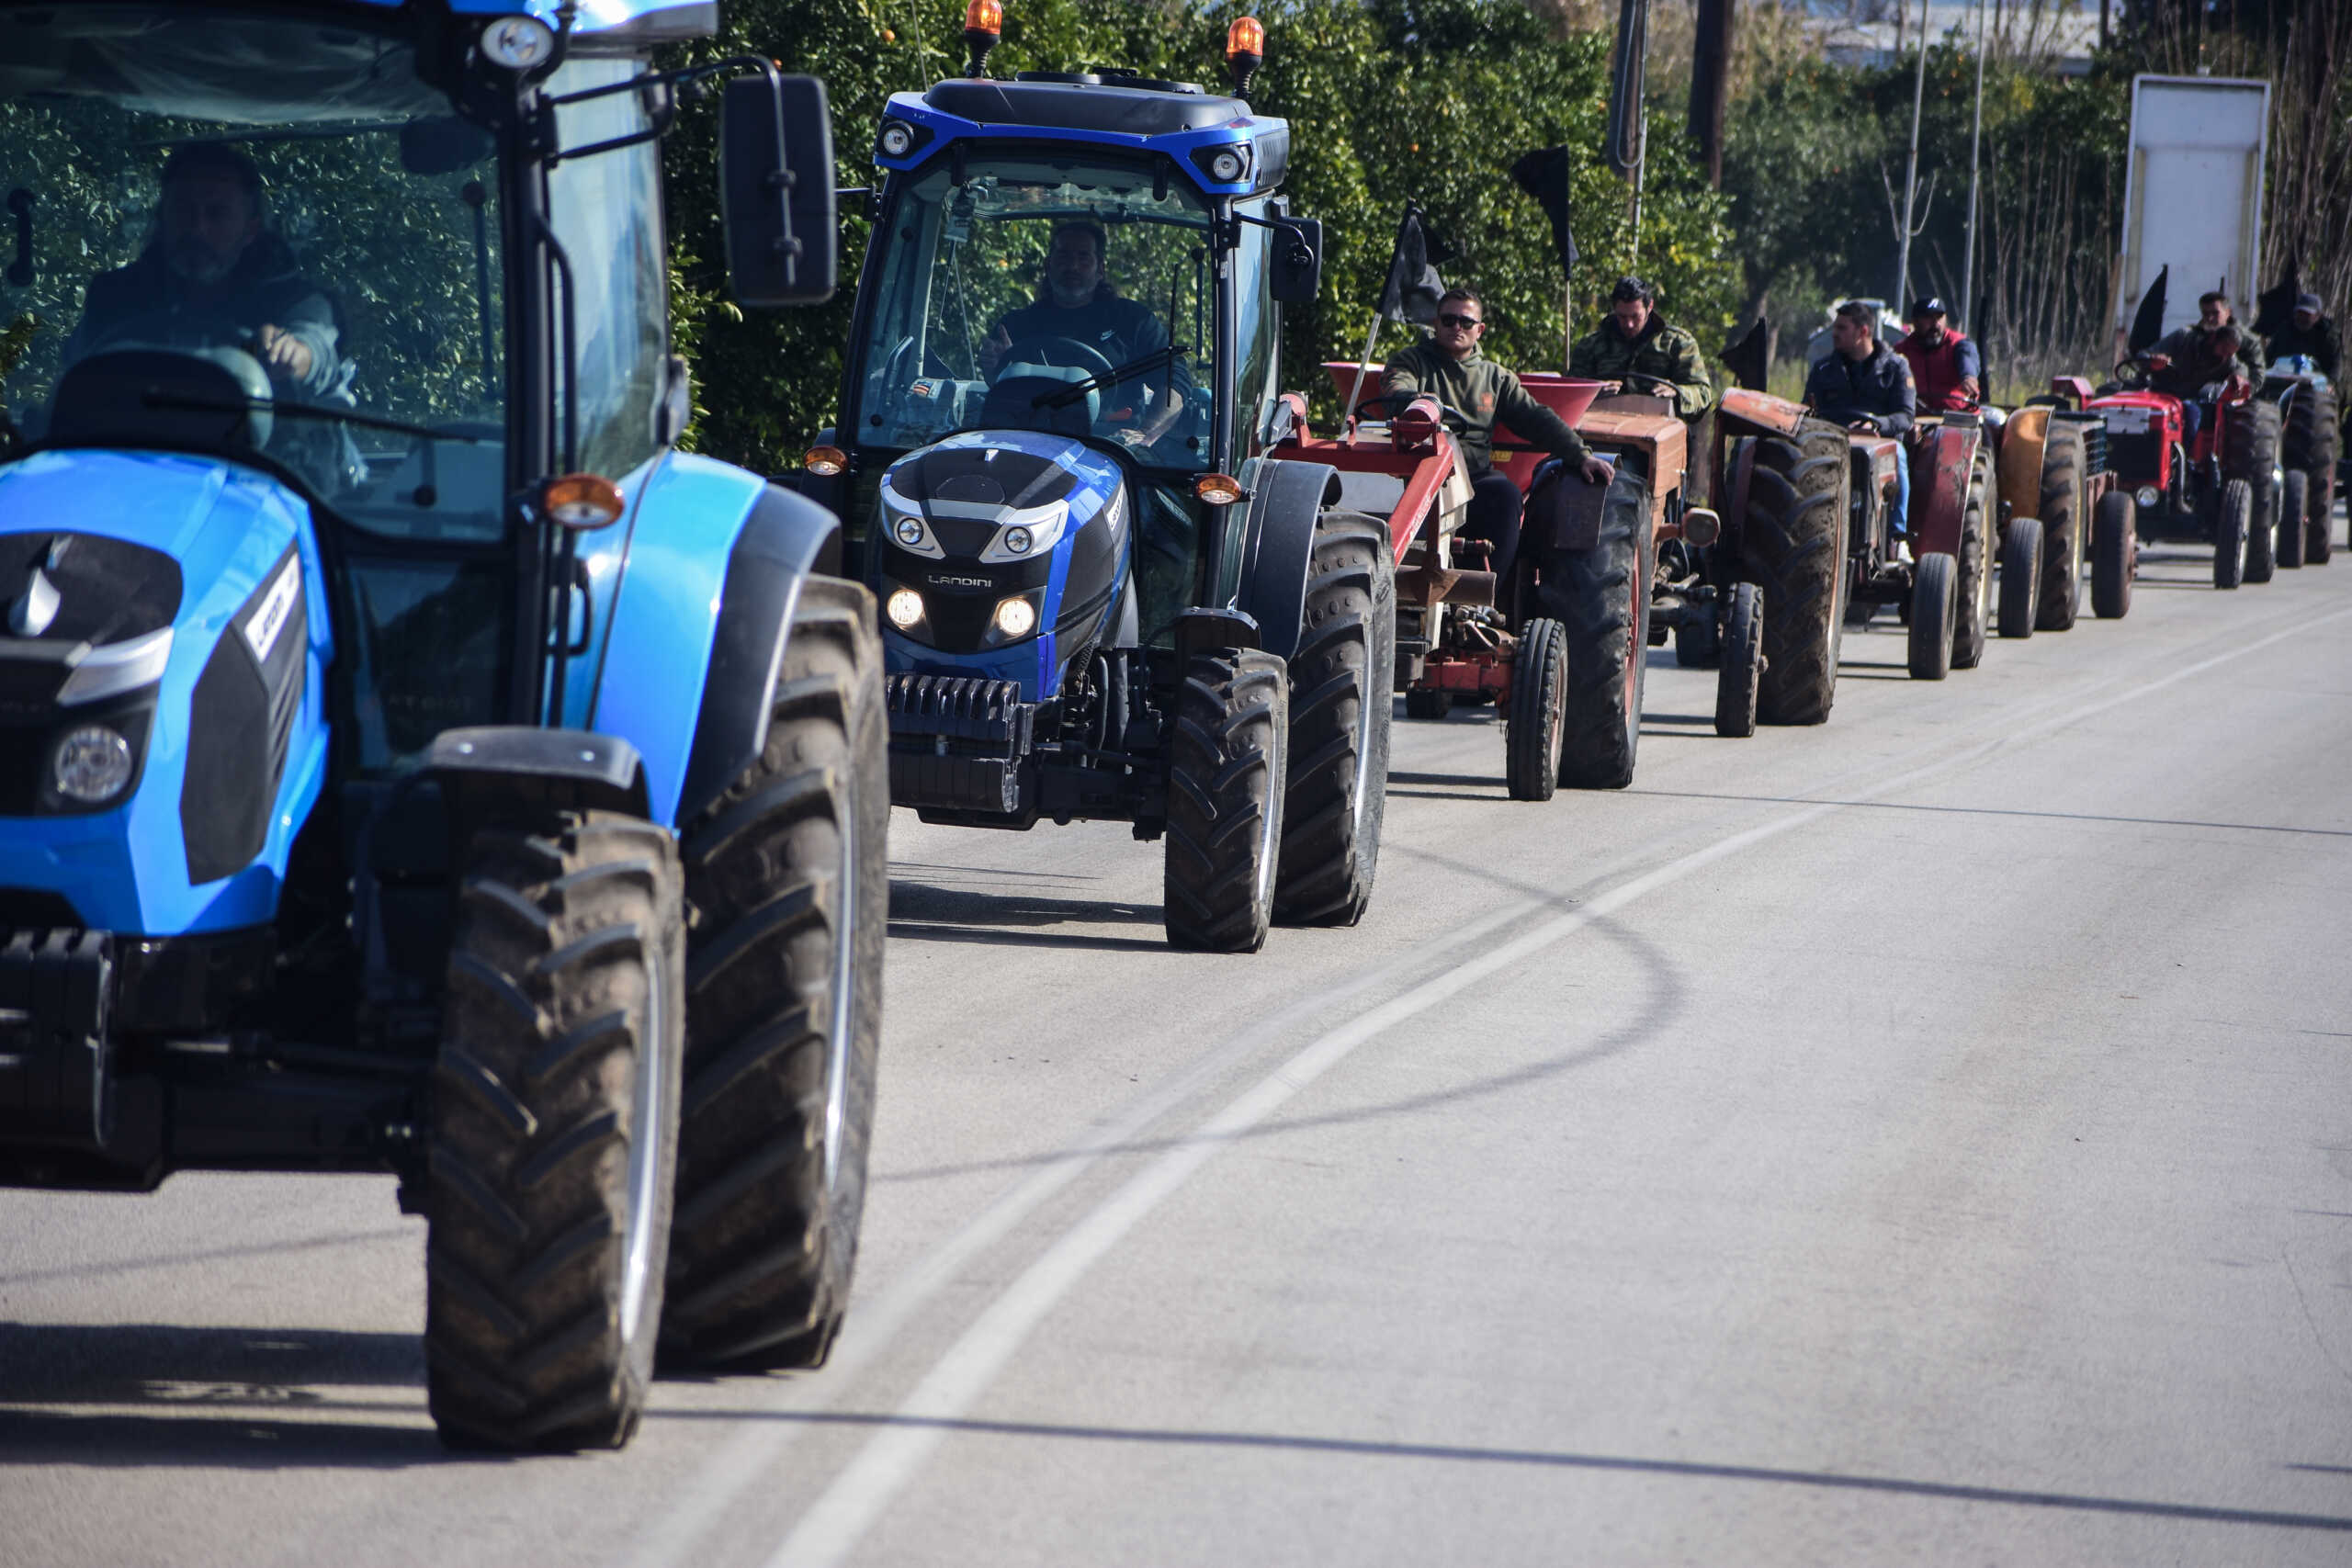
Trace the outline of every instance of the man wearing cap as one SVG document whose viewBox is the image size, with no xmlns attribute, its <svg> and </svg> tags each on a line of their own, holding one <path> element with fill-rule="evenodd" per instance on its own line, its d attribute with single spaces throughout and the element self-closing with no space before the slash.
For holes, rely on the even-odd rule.
<svg viewBox="0 0 2352 1568">
<path fill-rule="evenodd" d="M 1948 327 L 1946 307 L 1939 298 L 1930 297 L 1915 301 L 1909 313 L 1910 332 L 1893 347 L 1907 363 L 1913 377 L 1918 411 L 1925 412 L 1961 412 L 1978 409 L 1982 402 L 1982 362 L 1978 346 L 1963 334 Z"/>
<path fill-rule="evenodd" d="M 2323 302 L 2318 295 L 2306 292 L 2298 297 L 2288 326 L 2269 338 L 2267 362 L 2274 367 L 2289 357 L 2301 356 L 2310 359 L 2331 382 L 2338 380 L 2342 344 L 2337 324 L 2323 312 Z"/>
<path fill-rule="evenodd" d="M 1671 397 L 1679 416 L 1690 421 L 1702 415 L 1713 400 L 1713 385 L 1695 337 L 1686 330 L 1672 326 L 1655 310 L 1655 290 L 1642 279 L 1631 276 L 1619 279 L 1612 291 L 1611 311 L 1597 330 L 1574 344 L 1568 368 L 1570 376 L 1623 383 L 1628 389 Z"/>
<path fill-rule="evenodd" d="M 276 382 L 313 397 L 337 389 L 345 379 L 336 313 L 329 296 L 298 271 L 290 248 L 265 228 L 264 187 L 258 169 L 244 154 L 220 142 L 187 142 L 175 149 L 164 165 L 159 215 L 153 238 L 134 262 L 90 279 L 83 320 L 64 347 L 67 363 L 113 343 L 207 339 L 207 346 L 245 347 L 259 359 Z"/>
<path fill-rule="evenodd" d="M 1510 477 L 1492 468 L 1492 430 L 1497 422 L 1578 472 L 1588 483 L 1607 483 L 1613 471 L 1606 461 L 1591 454 L 1577 432 L 1525 390 L 1515 373 L 1482 356 L 1478 344 L 1486 331 L 1483 301 L 1474 290 L 1456 287 L 1442 298 L 1430 339 L 1402 350 L 1385 363 L 1383 389 L 1398 408 L 1408 397 L 1425 393 L 1465 416 L 1470 427 L 1455 437 L 1474 488 L 1462 536 L 1485 540 L 1494 545 L 1493 570 L 1504 579 L 1516 560 L 1523 499 Z"/>
<path fill-rule="evenodd" d="M 2211 290 L 2199 298 L 2199 320 L 2166 336 L 2137 358 L 2148 367 L 2151 387 L 2182 400 L 2184 440 L 2193 440 L 2201 427 L 2205 412 L 2233 384 L 2260 381 L 2262 371 L 2260 352 L 2234 321 L 2227 296 Z"/>
</svg>

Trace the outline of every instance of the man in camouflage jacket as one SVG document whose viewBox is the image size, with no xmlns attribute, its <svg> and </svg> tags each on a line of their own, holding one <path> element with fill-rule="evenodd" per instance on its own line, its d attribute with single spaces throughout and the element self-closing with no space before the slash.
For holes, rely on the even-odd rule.
<svg viewBox="0 0 2352 1568">
<path fill-rule="evenodd" d="M 1624 383 L 1628 391 L 1651 391 L 1672 398 L 1679 416 L 1693 421 L 1714 401 L 1714 391 L 1696 339 L 1689 331 L 1669 324 L 1654 309 L 1654 289 L 1637 276 L 1621 278 L 1612 291 L 1611 314 L 1597 330 L 1575 343 L 1567 370 L 1571 376 Z"/>
</svg>

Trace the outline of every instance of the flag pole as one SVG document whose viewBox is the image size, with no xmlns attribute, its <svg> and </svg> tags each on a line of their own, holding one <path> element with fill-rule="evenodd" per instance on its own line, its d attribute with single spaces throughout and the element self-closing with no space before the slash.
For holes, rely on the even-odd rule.
<svg viewBox="0 0 2352 1568">
<path fill-rule="evenodd" d="M 1344 409 L 1342 425 L 1343 431 L 1349 430 L 1355 417 L 1355 412 L 1382 318 L 1382 312 L 1375 307 L 1363 348 L 1359 356 L 1354 379 Z"/>
</svg>

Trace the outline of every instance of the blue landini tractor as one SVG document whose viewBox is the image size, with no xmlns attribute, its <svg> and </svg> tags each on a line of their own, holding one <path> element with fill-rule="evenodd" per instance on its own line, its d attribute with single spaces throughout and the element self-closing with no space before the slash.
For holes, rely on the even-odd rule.
<svg viewBox="0 0 2352 1568">
<path fill-rule="evenodd" d="M 1272 921 L 1353 924 L 1371 898 L 1385 795 L 1395 643 L 1394 570 L 1380 523 L 1338 507 L 1340 480 L 1330 466 L 1272 457 L 1287 415 L 1276 393 L 1281 306 L 1312 300 L 1320 267 L 1321 227 L 1283 209 L 1290 127 L 1255 114 L 1241 97 L 1263 51 L 1263 28 L 1245 17 L 1227 38 L 1233 95 L 1111 72 L 985 74 L 1002 16 L 997 0 L 974 0 L 967 19 L 967 74 L 891 98 L 877 130 L 874 234 L 860 282 L 838 427 L 809 452 L 803 488 L 842 512 L 884 613 L 893 800 L 933 822 L 1023 829 L 1042 818 L 1127 820 L 1139 840 L 1165 838 L 1165 930 L 1175 945 L 1235 953 L 1259 949 Z"/>
<path fill-rule="evenodd" d="M 841 1321 L 857 1233 L 874 1083 L 888 806 L 881 658 L 869 593 L 839 575 L 836 520 L 809 500 L 674 447 L 692 409 L 684 363 L 670 354 L 658 144 L 687 94 L 717 88 L 732 280 L 746 303 L 816 301 L 833 287 L 833 182 L 822 87 L 756 60 L 655 72 L 650 48 L 712 29 L 713 6 L 639 0 L 386 0 L 175 4 L 0 5 L 0 182 L 15 221 L 0 321 L 0 1184 L 141 1191 L 187 1169 L 395 1173 L 403 1208 L 425 1216 L 429 1404 L 449 1441 L 501 1447 L 617 1446 L 636 1427 L 656 1359 L 812 1365 Z"/>
</svg>

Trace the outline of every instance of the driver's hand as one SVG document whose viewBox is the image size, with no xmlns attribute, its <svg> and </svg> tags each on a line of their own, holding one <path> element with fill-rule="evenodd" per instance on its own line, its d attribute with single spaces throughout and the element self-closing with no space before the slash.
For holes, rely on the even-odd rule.
<svg viewBox="0 0 2352 1568">
<path fill-rule="evenodd" d="M 1581 467 L 1582 479 L 1589 484 L 1606 484 L 1613 479 L 1613 467 L 1609 461 L 1596 455 L 1588 455 Z"/>
<path fill-rule="evenodd" d="M 313 353 L 306 344 L 272 324 L 263 324 L 256 331 L 257 355 L 269 370 L 293 380 L 301 380 L 310 377 L 314 366 Z"/>
<path fill-rule="evenodd" d="M 2152 353 L 2145 356 L 2145 363 L 2150 369 L 2160 371 L 2168 367 L 2172 362 L 2169 355 Z"/>
<path fill-rule="evenodd" d="M 1981 402 L 1981 386 L 1976 377 L 1963 377 L 1959 383 L 1958 391 L 1971 403 Z"/>
<path fill-rule="evenodd" d="M 1878 432 L 1879 426 L 1876 420 L 1869 417 L 1862 417 L 1850 422 L 1847 428 L 1851 432 L 1874 434 Z"/>
<path fill-rule="evenodd" d="M 979 351 L 979 363 L 984 373 L 992 377 L 1002 364 L 1005 354 L 1012 345 L 1012 341 L 1001 321 L 981 344 Z"/>
</svg>

